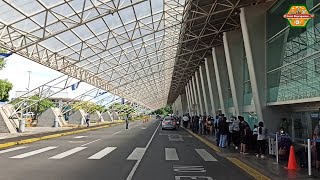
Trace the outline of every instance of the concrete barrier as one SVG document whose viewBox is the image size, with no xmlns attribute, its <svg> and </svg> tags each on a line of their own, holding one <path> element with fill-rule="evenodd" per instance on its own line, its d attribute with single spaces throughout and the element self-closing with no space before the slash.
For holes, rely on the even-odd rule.
<svg viewBox="0 0 320 180">
<path fill-rule="evenodd" d="M 117 112 L 112 112 L 112 119 L 115 120 L 120 120 L 119 116 Z"/>
<path fill-rule="evenodd" d="M 67 124 L 61 111 L 59 108 L 50 108 L 45 111 L 39 116 L 37 126 L 44 127 L 53 127 L 54 125 L 54 121 L 57 120 L 58 120 L 58 127 L 62 127 L 66 125 L 68 125 Z"/>
<path fill-rule="evenodd" d="M 76 111 L 72 114 L 71 115 L 69 118 L 69 124 L 74 124 L 83 125 L 85 124 L 85 120 L 86 112 L 85 114 L 84 110 L 78 110 Z"/>
<path fill-rule="evenodd" d="M 90 114 L 90 121 L 99 122 L 104 122 L 104 119 L 99 111 L 96 111 Z"/>
<path fill-rule="evenodd" d="M 11 119 L 9 119 L 9 117 L 14 111 L 14 106 L 10 104 L 7 104 L 0 107 L 0 133 L 17 133 L 18 131 L 19 123 L 17 118 Z"/>
<path fill-rule="evenodd" d="M 109 111 L 107 111 L 103 113 L 102 116 L 105 121 L 112 122 L 113 120 L 113 119 Z"/>
</svg>

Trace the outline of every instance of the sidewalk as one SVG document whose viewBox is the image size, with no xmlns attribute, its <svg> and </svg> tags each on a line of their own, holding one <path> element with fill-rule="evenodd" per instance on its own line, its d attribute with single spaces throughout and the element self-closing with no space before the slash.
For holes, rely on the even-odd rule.
<svg viewBox="0 0 320 180">
<path fill-rule="evenodd" d="M 287 167 L 287 162 L 279 162 L 279 164 L 276 163 L 276 159 L 272 156 L 268 156 L 264 159 L 258 158 L 253 154 L 244 155 L 239 153 L 239 150 L 237 150 L 232 146 L 225 148 L 219 148 L 221 152 L 217 153 L 220 155 L 224 157 L 230 157 L 235 158 L 246 164 L 261 173 L 273 180 L 296 179 L 320 179 L 320 172 L 318 172 L 314 167 L 312 170 L 312 177 L 308 177 L 308 169 L 306 168 L 302 168 L 296 171 L 290 171 L 285 169 L 286 165 Z M 201 137 L 202 137 L 214 144 L 216 144 L 214 135 L 201 135 Z M 296 155 L 298 169 L 300 167 L 298 163 L 299 163 L 299 160 Z"/>
<path fill-rule="evenodd" d="M 19 142 L 23 141 L 27 142 L 30 139 L 37 139 L 41 138 L 46 139 L 54 138 L 55 136 L 60 134 L 60 136 L 67 135 L 83 131 L 88 131 L 97 129 L 101 127 L 101 128 L 105 126 L 111 126 L 122 123 L 124 122 L 116 121 L 114 122 L 106 122 L 97 124 L 93 124 L 92 123 L 90 127 L 83 126 L 69 127 L 49 128 L 51 127 L 26 127 L 26 132 L 22 133 L 13 133 L 15 134 L 7 133 L 0 133 L 0 146 L 3 145 L 6 147 L 5 144 L 8 143 L 19 144 Z"/>
</svg>

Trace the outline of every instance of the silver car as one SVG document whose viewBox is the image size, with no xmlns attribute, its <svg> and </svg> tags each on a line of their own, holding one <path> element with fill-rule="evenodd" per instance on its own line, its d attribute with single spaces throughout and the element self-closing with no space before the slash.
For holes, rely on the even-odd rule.
<svg viewBox="0 0 320 180">
<path fill-rule="evenodd" d="M 177 128 L 176 121 L 175 122 L 174 118 L 170 117 L 165 117 L 163 121 L 161 122 L 162 128 L 163 129 L 175 129 Z"/>
</svg>

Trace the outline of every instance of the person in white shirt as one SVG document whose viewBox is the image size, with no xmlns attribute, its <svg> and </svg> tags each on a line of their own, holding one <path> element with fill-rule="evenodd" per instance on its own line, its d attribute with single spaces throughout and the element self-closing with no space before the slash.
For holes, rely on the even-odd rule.
<svg viewBox="0 0 320 180">
<path fill-rule="evenodd" d="M 258 130 L 257 143 L 257 155 L 255 156 L 259 157 L 260 153 L 260 149 L 261 151 L 261 158 L 264 158 L 265 156 L 266 146 L 267 130 L 264 126 L 264 123 L 263 122 L 259 122 Z"/>
<path fill-rule="evenodd" d="M 185 128 L 187 128 L 189 120 L 189 119 L 187 115 L 184 115 L 182 119 L 183 119 L 183 124 Z"/>
</svg>

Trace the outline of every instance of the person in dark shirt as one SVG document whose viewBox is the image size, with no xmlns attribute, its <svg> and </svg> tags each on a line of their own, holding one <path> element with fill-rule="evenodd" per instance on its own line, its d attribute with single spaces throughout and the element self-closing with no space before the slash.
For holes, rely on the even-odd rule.
<svg viewBox="0 0 320 180">
<path fill-rule="evenodd" d="M 227 118 L 225 117 L 224 116 L 220 122 L 219 127 L 220 137 L 220 141 L 219 146 L 223 148 L 227 147 L 226 146 L 227 139 L 227 135 L 229 131 L 229 124 L 226 122 Z"/>
</svg>

